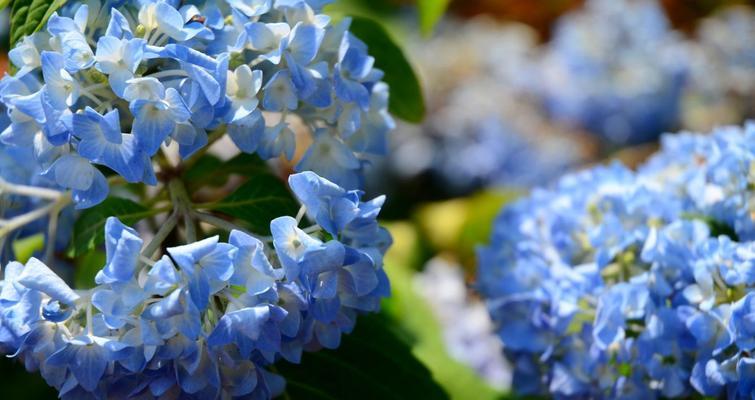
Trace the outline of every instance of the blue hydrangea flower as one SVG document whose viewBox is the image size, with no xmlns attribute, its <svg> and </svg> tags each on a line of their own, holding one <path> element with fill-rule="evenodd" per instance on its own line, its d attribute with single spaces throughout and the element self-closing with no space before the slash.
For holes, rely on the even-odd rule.
<svg viewBox="0 0 755 400">
<path fill-rule="evenodd" d="M 688 72 L 683 59 L 681 38 L 673 32 L 660 4 L 654 0 L 631 1 L 589 0 L 583 9 L 564 15 L 557 23 L 553 38 L 547 47 L 541 61 L 542 79 L 535 89 L 548 112 L 554 118 L 583 128 L 614 144 L 640 143 L 655 140 L 663 133 L 678 126 L 682 96 Z"/>
<path fill-rule="evenodd" d="M 753 379 L 750 353 L 755 346 L 753 324 L 754 257 L 751 171 L 755 164 L 755 124 L 740 127 L 723 127 L 707 135 L 684 133 L 662 137 L 662 150 L 635 172 L 615 163 L 564 176 L 552 189 L 536 189 L 530 196 L 505 208 L 496 221 L 491 244 L 479 250 L 478 288 L 485 298 L 508 357 L 514 367 L 514 389 L 522 393 L 550 395 L 556 398 L 687 398 L 691 396 L 725 396 L 736 399 L 751 398 Z"/>
<path fill-rule="evenodd" d="M 523 25 L 498 23 L 491 20 L 463 20 L 448 18 L 441 23 L 432 39 L 408 36 L 406 41 L 407 51 L 416 59 L 418 69 L 430 84 L 425 87 L 428 113 L 421 125 L 400 124 L 393 134 L 386 160 L 377 159 L 367 182 L 371 189 L 397 196 L 443 197 L 465 195 L 483 188 L 527 188 L 548 183 L 558 178 L 564 171 L 584 163 L 592 156 L 591 137 L 549 120 L 531 90 L 532 82 L 543 79 L 537 72 L 537 33 Z M 379 131 L 391 129 L 379 113 L 352 107 L 349 113 L 338 118 L 339 129 L 345 134 L 365 124 Z M 386 150 L 386 144 L 372 139 L 379 137 L 358 131 L 348 138 L 351 146 L 357 145 Z M 387 99 L 376 85 L 369 101 L 377 104 Z M 420 183 L 424 190 L 400 190 L 403 186 L 414 188 Z"/>
<path fill-rule="evenodd" d="M 352 331 L 358 314 L 379 311 L 380 300 L 389 295 L 390 286 L 381 261 L 391 239 L 375 222 L 382 201 L 361 202 L 361 192 L 349 191 L 311 173 L 292 175 L 291 182 L 310 206 L 332 203 L 332 209 L 340 208 L 339 195 L 348 196 L 353 215 L 346 225 L 334 225 L 332 233 L 317 226 L 301 229 L 295 217 L 281 217 L 271 222 L 272 239 L 268 241 L 234 229 L 225 244 L 216 236 L 181 246 L 169 247 L 161 259 L 153 263 L 142 254 L 144 243 L 137 231 L 111 216 L 105 226 L 106 265 L 97 273 L 93 290 L 73 290 L 45 264 L 33 257 L 25 266 L 15 261 L 6 265 L 0 285 L 0 351 L 22 359 L 28 370 L 38 370 L 63 399 L 96 398 L 157 398 L 168 396 L 208 399 L 239 397 L 269 399 L 283 392 L 285 380 L 269 370 L 280 358 L 299 363 L 303 350 L 338 347 L 342 334 Z M 370 228 L 370 239 L 351 232 Z"/>
<path fill-rule="evenodd" d="M 166 0 L 128 1 L 103 3 L 71 2 L 50 17 L 45 29 L 21 40 L 8 55 L 19 71 L 0 80 L 0 103 L 8 110 L 10 121 L 1 138 L 6 146 L 35 146 L 32 161 L 51 176 L 60 189 L 72 189 L 78 208 L 92 207 L 106 198 L 109 188 L 98 168 L 106 167 L 129 181 L 156 185 L 152 164 L 161 147 L 177 141 L 181 157 L 187 158 L 210 143 L 211 132 L 227 133 L 241 151 L 260 155 L 263 159 L 277 159 L 280 155 L 297 162 L 296 171 L 311 170 L 351 190 L 359 187 L 367 155 L 384 153 L 385 137 L 394 124 L 387 112 L 387 89 L 364 44 L 347 32 L 348 20 L 336 26 L 320 10 L 329 1 L 205 0 L 182 6 Z M 293 160 L 297 142 L 286 122 L 296 114 L 316 143 L 302 160 Z M 336 121 L 346 119 L 352 121 L 347 131 L 338 128 Z"/>
</svg>

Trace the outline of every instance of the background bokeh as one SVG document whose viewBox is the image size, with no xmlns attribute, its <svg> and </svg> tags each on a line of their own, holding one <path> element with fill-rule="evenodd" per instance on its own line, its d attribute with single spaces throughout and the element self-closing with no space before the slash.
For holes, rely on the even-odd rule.
<svg viewBox="0 0 755 400">
<path fill-rule="evenodd" d="M 661 134 L 683 130 L 706 131 L 717 125 L 740 124 L 755 115 L 755 3 L 751 1 L 713 0 L 456 0 L 431 32 L 421 30 L 416 5 L 412 0 L 342 0 L 331 6 L 329 13 L 366 15 L 384 22 L 420 75 L 428 114 L 421 124 L 400 123 L 391 137 L 390 157 L 374 162 L 369 171 L 368 194 L 386 193 L 389 199 L 383 214 L 396 242 L 385 263 L 393 284 L 393 297 L 385 305 L 385 313 L 413 343 L 413 350 L 453 398 L 495 399 L 505 397 L 511 377 L 486 312 L 474 291 L 475 246 L 487 241 L 493 218 L 507 202 L 538 186 L 546 186 L 564 172 L 616 158 L 634 166 L 653 151 Z M 37 375 L 26 374 L 20 366 L 6 359 L 0 361 L 0 377 L 4 398 L 44 399 L 57 397 Z M 0 69 L 7 70 L 7 47 L 0 52 Z M 7 31 L 8 15 L 1 15 L 0 24 Z M 7 44 L 7 32 L 0 40 Z"/>
<path fill-rule="evenodd" d="M 425 362 L 453 398 L 501 398 L 507 396 L 511 375 L 484 309 L 475 292 L 475 247 L 487 241 L 493 219 L 504 205 L 535 187 L 546 186 L 568 171 L 618 159 L 633 167 L 655 150 L 661 134 L 687 130 L 705 132 L 719 125 L 740 124 L 755 116 L 755 4 L 741 1 L 560 0 L 548 1 L 467 0 L 450 2 L 449 11 L 429 36 L 418 29 L 412 1 L 352 2 L 348 10 L 383 17 L 418 71 L 423 84 L 428 114 L 423 124 L 401 123 L 392 135 L 392 151 L 387 160 L 375 163 L 368 185 L 374 193 L 389 193 L 385 215 L 391 222 L 396 244 L 388 260 L 388 269 L 396 285 L 392 302 L 402 305 L 387 309 L 416 339 L 415 353 Z M 419 309 L 430 313 L 423 324 L 417 323 Z M 416 308 L 421 300 L 427 308 Z"/>
</svg>

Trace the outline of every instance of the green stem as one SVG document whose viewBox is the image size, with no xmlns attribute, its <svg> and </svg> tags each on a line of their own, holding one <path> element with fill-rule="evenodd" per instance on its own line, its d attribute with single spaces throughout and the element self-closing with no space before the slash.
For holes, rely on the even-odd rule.
<svg viewBox="0 0 755 400">
<path fill-rule="evenodd" d="M 253 237 L 254 237 L 263 242 L 272 242 L 272 237 L 258 236 L 237 225 L 232 222 L 223 219 L 210 214 L 198 211 L 192 211 L 192 215 L 197 219 L 208 224 L 220 229 L 230 232 L 234 230 L 240 231 Z"/>
<path fill-rule="evenodd" d="M 49 215 L 56 210 L 60 210 L 69 204 L 72 200 L 70 192 L 63 194 L 55 201 L 48 204 L 43 207 L 18 216 L 5 222 L 0 228 L 0 238 L 4 237 L 14 231 L 36 220 Z"/>
<path fill-rule="evenodd" d="M 51 210 L 49 223 L 48 224 L 48 233 L 44 259 L 48 264 L 52 262 L 54 254 L 56 243 L 57 234 L 59 217 L 61 210 L 62 212 L 63 206 L 58 205 Z"/>
<path fill-rule="evenodd" d="M 168 188 L 175 211 L 180 214 L 184 221 L 185 234 L 187 242 L 191 243 L 197 241 L 197 231 L 194 219 L 192 213 L 191 200 L 182 181 L 179 179 L 174 179 L 169 182 Z"/>
<path fill-rule="evenodd" d="M 178 217 L 178 213 L 174 211 L 163 223 L 160 228 L 156 233 L 154 237 L 150 243 L 146 246 L 142 252 L 142 256 L 151 259 L 157 250 L 168 236 L 174 229 L 177 224 Z"/>
<path fill-rule="evenodd" d="M 66 193 L 64 192 L 40 187 L 12 184 L 11 184 L 0 177 L 0 193 L 5 192 L 22 196 L 31 197 L 37 197 L 50 200 L 57 200 Z"/>
</svg>

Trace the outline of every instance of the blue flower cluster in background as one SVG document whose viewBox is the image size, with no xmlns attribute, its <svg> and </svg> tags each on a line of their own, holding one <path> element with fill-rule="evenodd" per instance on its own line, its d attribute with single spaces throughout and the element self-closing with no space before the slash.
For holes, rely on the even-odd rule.
<svg viewBox="0 0 755 400">
<path fill-rule="evenodd" d="M 719 124 L 736 123 L 745 119 L 755 117 L 755 44 L 751 39 L 755 34 L 755 9 L 741 5 L 726 8 L 700 22 L 695 34 L 695 40 L 689 46 L 690 80 L 688 89 L 685 91 L 683 125 L 689 129 L 708 129 Z"/>
<path fill-rule="evenodd" d="M 33 149 L 33 156 L 25 160 L 58 187 L 71 190 L 78 209 L 99 204 L 108 194 L 109 187 L 102 166 L 131 183 L 157 184 L 152 159 L 164 143 L 177 142 L 184 160 L 209 144 L 214 135 L 227 133 L 240 150 L 268 159 L 282 157 L 293 159 L 297 140 L 291 122 L 302 125 L 311 135 L 311 144 L 296 166 L 297 171 L 311 170 L 347 188 L 360 187 L 365 154 L 384 154 L 387 134 L 394 124 L 387 112 L 388 87 L 381 82 L 382 72 L 374 68 L 365 44 L 348 32 L 349 19 L 333 26 L 329 17 L 318 13 L 326 1 L 238 0 L 216 1 L 208 0 L 179 6 L 176 1 L 110 1 L 73 2 L 50 17 L 45 29 L 23 39 L 8 54 L 18 73 L 0 80 L 0 101 L 8 110 L 10 122 L 0 136 L 4 147 Z"/>
<path fill-rule="evenodd" d="M 422 126 L 401 124 L 393 136 L 392 149 L 384 166 L 400 179 L 409 180 L 427 173 L 437 183 L 438 189 L 456 195 L 487 187 L 529 187 L 550 182 L 561 174 L 563 170 L 580 164 L 589 156 L 590 146 L 583 146 L 587 136 L 549 123 L 530 92 L 534 76 L 536 33 L 528 27 L 511 23 L 502 25 L 480 17 L 471 21 L 448 20 L 443 22 L 432 40 L 413 38 L 409 43 L 409 54 L 417 59 L 420 72 L 431 85 L 426 88 L 429 113 Z"/>
<path fill-rule="evenodd" d="M 271 222 L 272 238 L 259 238 L 238 230 L 232 231 L 227 244 L 220 242 L 217 236 L 169 249 L 156 263 L 142 255 L 143 240 L 136 231 L 111 216 L 105 227 L 107 263 L 95 277 L 97 286 L 90 290 L 73 290 L 45 264 L 33 257 L 26 265 L 15 262 L 6 266 L 0 286 L 0 349 L 22 360 L 28 370 L 39 370 L 46 382 L 57 389 L 63 399 L 99 398 L 270 398 L 282 392 L 286 381 L 269 370 L 279 358 L 298 363 L 304 350 L 339 347 L 341 335 L 352 330 L 358 313 L 378 311 L 381 298 L 389 296 L 390 288 L 381 260 L 391 241 L 390 235 L 375 222 L 384 198 L 362 203 L 360 191 L 348 191 L 309 171 L 289 177 L 290 186 L 317 225 L 300 230 L 298 219 L 283 216 Z"/>
<path fill-rule="evenodd" d="M 684 61 L 681 36 L 672 31 L 661 6 L 654 0 L 589 0 L 583 9 L 563 16 L 557 24 L 553 38 L 547 47 L 541 61 L 542 81 L 537 83 L 536 88 L 546 110 L 553 118 L 588 130 L 615 144 L 630 144 L 654 140 L 662 133 L 677 126 L 680 112 L 682 94 L 688 72 Z"/>
<path fill-rule="evenodd" d="M 514 366 L 514 389 L 521 393 L 548 394 L 558 398 L 685 398 L 696 395 L 749 399 L 755 391 L 755 324 L 755 229 L 753 191 L 755 164 L 755 123 L 739 127 L 718 128 L 709 135 L 682 133 L 662 137 L 662 150 L 635 172 L 615 163 L 564 176 L 552 190 L 537 189 L 528 197 L 505 208 L 496 222 L 491 244 L 479 251 L 478 284 L 504 344 L 505 354 Z"/>
</svg>

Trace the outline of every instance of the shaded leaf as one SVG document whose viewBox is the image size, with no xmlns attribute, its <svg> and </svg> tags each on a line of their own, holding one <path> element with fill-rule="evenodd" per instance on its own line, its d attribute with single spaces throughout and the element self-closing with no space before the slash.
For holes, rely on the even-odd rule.
<svg viewBox="0 0 755 400">
<path fill-rule="evenodd" d="M 49 400 L 53 400 L 58 398 L 58 394 L 56 390 L 47 384 L 39 373 L 26 371 L 24 364 L 19 358 L 4 357 L 0 357 L 0 384 L 3 388 L 3 398 L 8 399 Z"/>
<path fill-rule="evenodd" d="M 94 279 L 97 273 L 105 266 L 106 260 L 106 255 L 103 251 L 95 250 L 86 253 L 75 261 L 76 268 L 74 274 L 74 287 L 78 289 L 89 289 L 96 286 Z"/>
<path fill-rule="evenodd" d="M 341 346 L 336 350 L 324 350 L 304 355 L 301 364 L 280 363 L 277 367 L 279 373 L 286 377 L 287 385 L 286 394 L 291 400 L 308 399 L 322 399 L 335 400 L 359 398 L 364 399 L 394 400 L 399 399 L 448 399 L 447 395 L 433 379 L 427 368 L 412 355 L 409 345 L 398 333 L 391 329 L 392 323 L 387 317 L 379 315 L 359 316 L 354 333 L 343 336 Z"/>
<path fill-rule="evenodd" d="M 187 186 L 187 189 L 191 192 L 204 186 L 212 186 L 217 187 L 222 186 L 227 183 L 230 176 L 236 174 L 244 177 L 253 175 L 256 172 L 263 171 L 267 169 L 265 162 L 255 155 L 242 153 L 225 162 L 214 156 L 207 154 L 203 156 L 190 168 L 184 172 L 183 179 Z"/>
<path fill-rule="evenodd" d="M 286 185 L 274 175 L 265 172 L 251 175 L 248 181 L 242 185 L 234 192 L 224 199 L 216 203 L 201 205 L 197 208 L 205 208 L 218 211 L 241 220 L 255 233 L 266 234 L 270 232 L 269 224 L 271 220 L 280 216 L 295 215 L 299 206 L 290 193 Z"/>
<path fill-rule="evenodd" d="M 350 28 L 351 32 L 368 45 L 370 55 L 375 58 L 375 66 L 385 72 L 384 80 L 390 87 L 389 111 L 397 117 L 409 122 L 418 123 L 422 121 L 425 115 L 425 107 L 422 89 L 416 74 L 401 49 L 395 42 L 384 27 L 379 23 L 371 19 L 363 17 L 353 17 Z"/>
<path fill-rule="evenodd" d="M 127 199 L 114 197 L 110 197 L 100 204 L 94 207 L 85 210 L 81 213 L 74 226 L 73 239 L 68 254 L 73 257 L 79 256 L 101 244 L 104 240 L 104 228 L 107 218 L 111 216 L 118 217 L 125 225 L 132 225 L 144 218 L 154 215 L 162 210 L 150 210 L 139 204 Z"/>
</svg>

